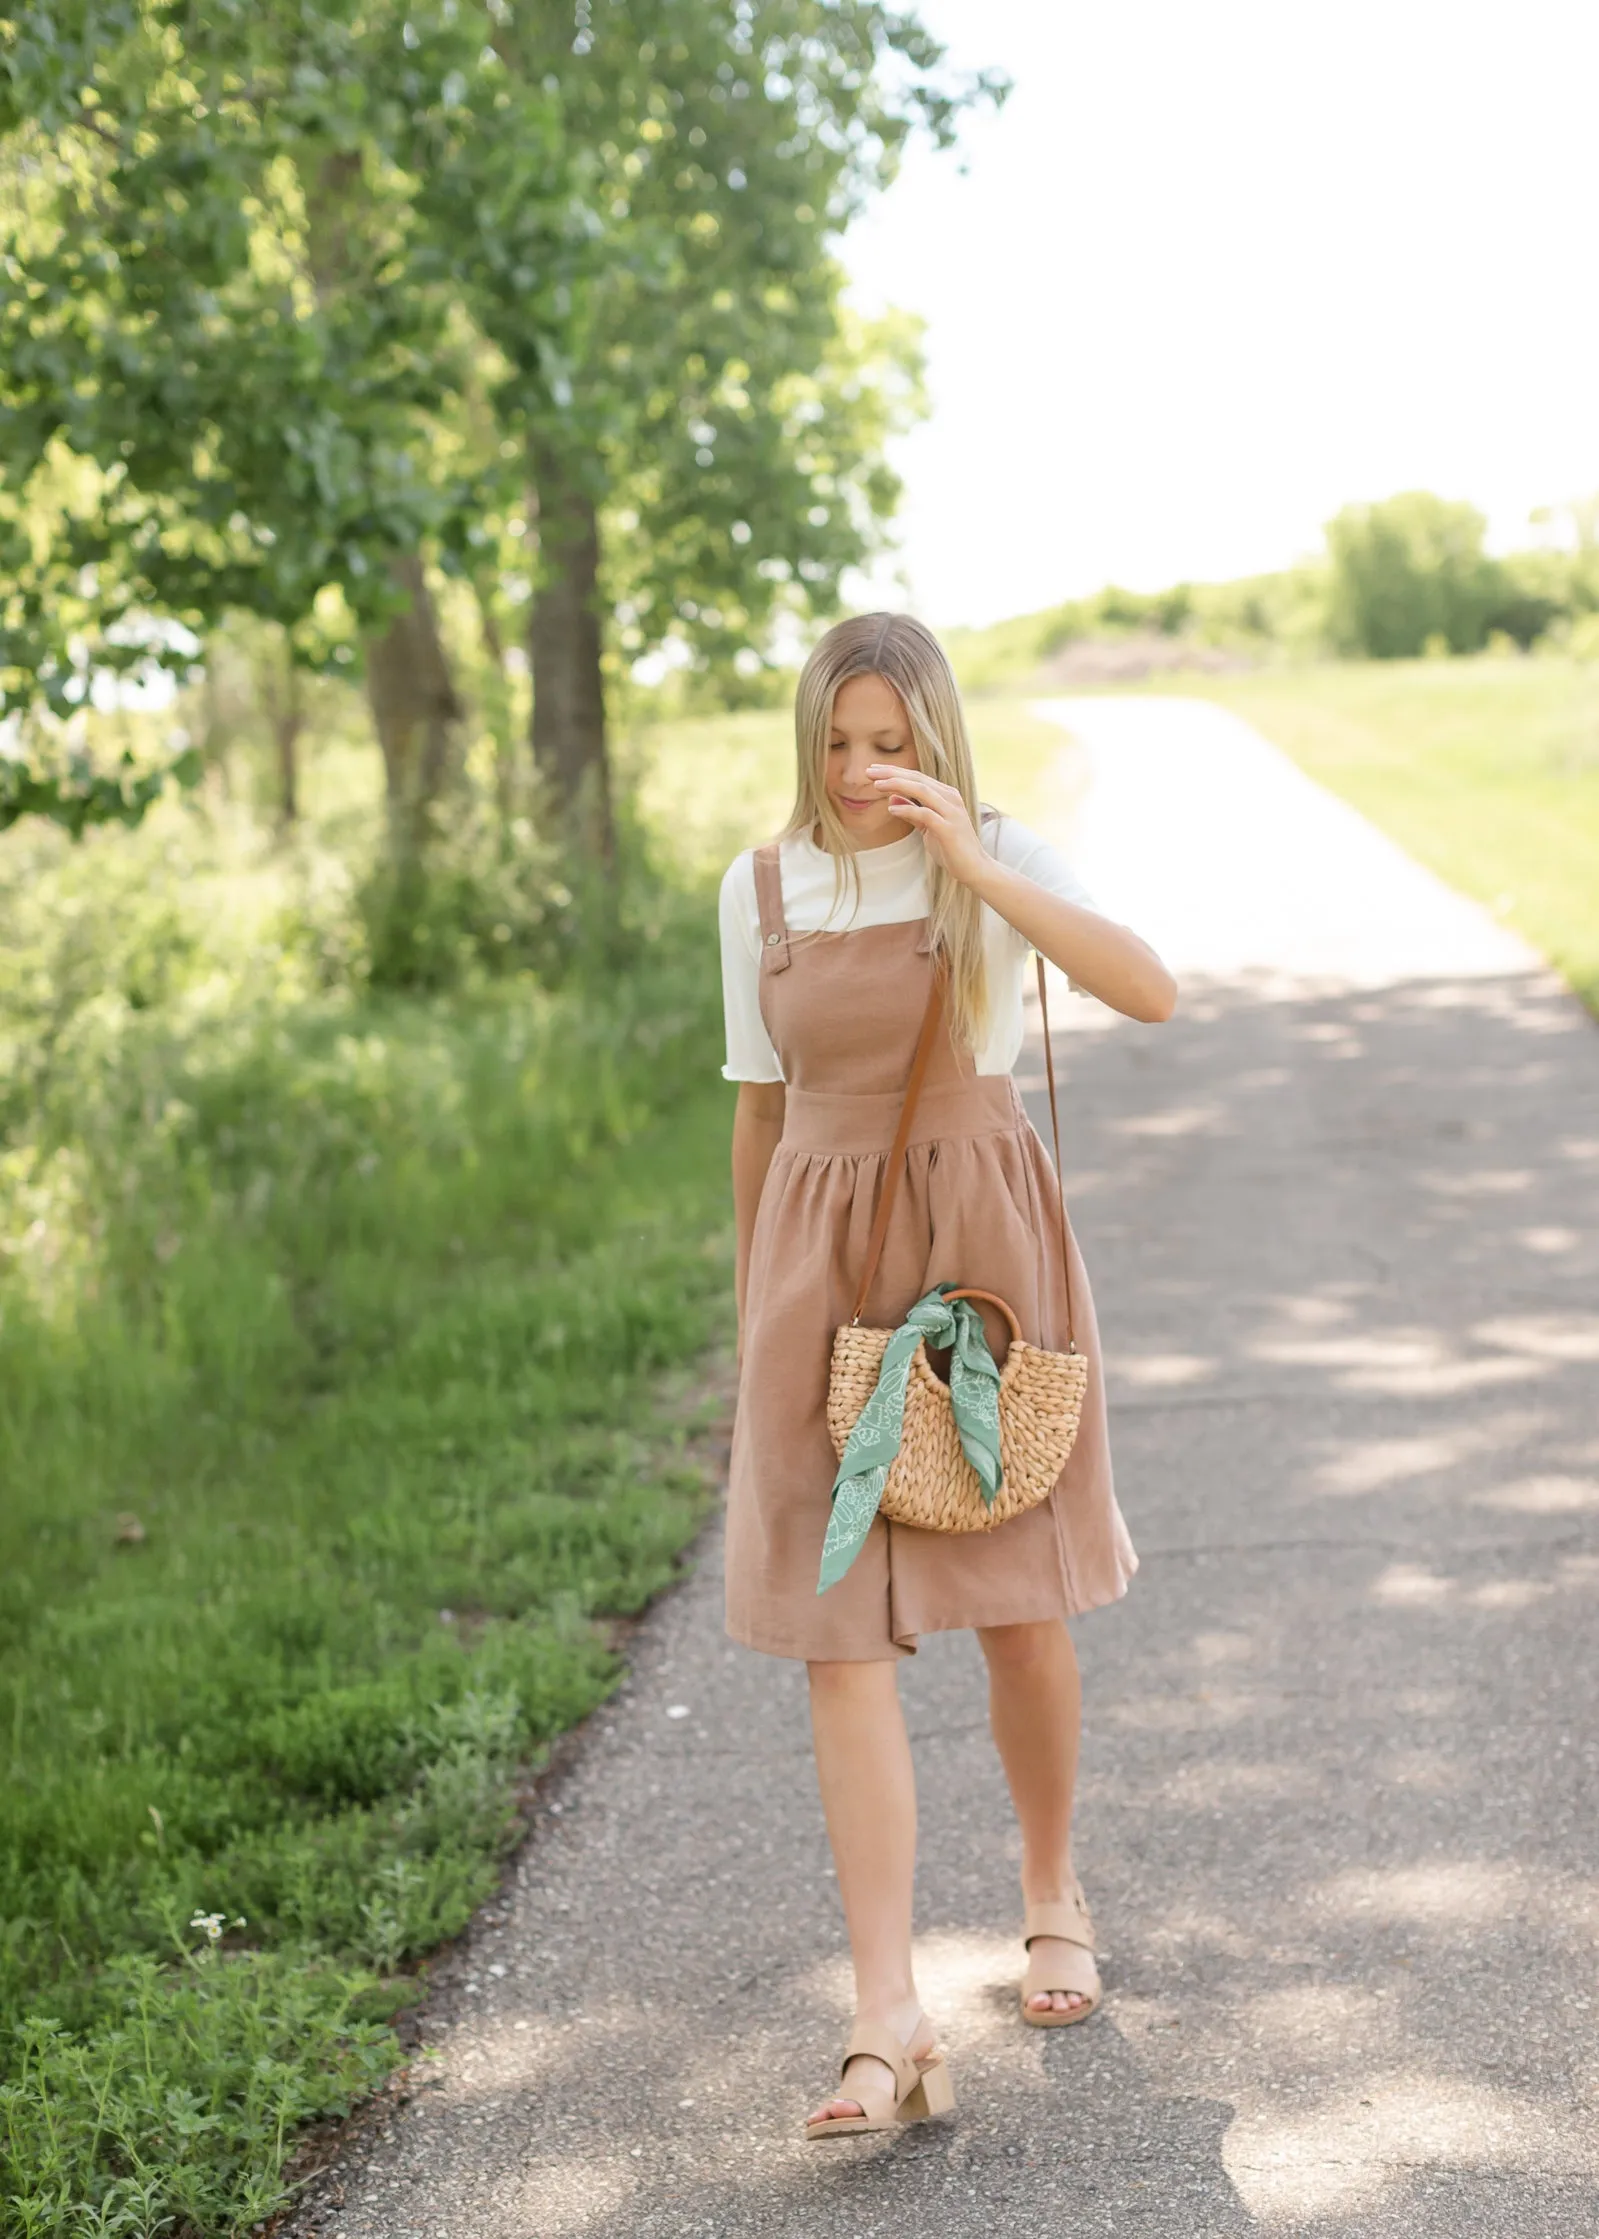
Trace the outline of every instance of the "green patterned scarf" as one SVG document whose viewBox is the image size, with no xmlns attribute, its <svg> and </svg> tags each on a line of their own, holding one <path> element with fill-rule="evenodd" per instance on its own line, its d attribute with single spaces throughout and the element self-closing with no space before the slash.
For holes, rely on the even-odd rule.
<svg viewBox="0 0 1599 2239">
<path fill-rule="evenodd" d="M 953 1285 L 938 1284 L 916 1303 L 888 1341 L 876 1386 L 848 1438 L 832 1490 L 832 1507 L 823 1549 L 817 1591 L 823 1593 L 845 1575 L 867 1537 L 901 1441 L 910 1363 L 920 1342 L 951 1349 L 949 1388 L 961 1447 L 979 1479 L 983 1499 L 990 1508 L 1002 1483 L 999 1413 L 999 1371 L 991 1353 L 978 1309 L 966 1299 L 948 1300 Z"/>
</svg>

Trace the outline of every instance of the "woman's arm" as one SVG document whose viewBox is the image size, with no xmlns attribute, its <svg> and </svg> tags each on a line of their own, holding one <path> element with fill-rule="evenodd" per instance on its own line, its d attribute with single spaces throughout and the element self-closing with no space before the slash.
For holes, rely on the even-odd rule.
<svg viewBox="0 0 1599 2239">
<path fill-rule="evenodd" d="M 750 1251 L 758 1207 L 769 1166 L 782 1132 L 786 1105 L 785 1084 L 740 1082 L 734 1118 L 732 1140 L 732 1170 L 736 1239 L 735 1284 L 738 1324 L 738 1354 L 741 1361 Z"/>
<path fill-rule="evenodd" d="M 1135 933 L 1091 909 L 1059 897 L 1026 876 L 996 861 L 983 845 L 957 789 L 918 772 L 878 764 L 871 772 L 898 816 L 922 831 L 925 843 L 947 871 L 969 887 L 1077 985 L 1125 1015 L 1151 1024 L 1169 1019 L 1176 1005 L 1176 981 L 1153 949 Z"/>
<path fill-rule="evenodd" d="M 1031 879 L 994 861 L 984 850 L 982 871 L 966 883 L 1076 985 L 1125 1015 L 1147 1023 L 1165 1022 L 1172 1015 L 1177 999 L 1176 981 L 1154 950 L 1133 931 L 1083 906 L 1055 895 Z"/>
</svg>

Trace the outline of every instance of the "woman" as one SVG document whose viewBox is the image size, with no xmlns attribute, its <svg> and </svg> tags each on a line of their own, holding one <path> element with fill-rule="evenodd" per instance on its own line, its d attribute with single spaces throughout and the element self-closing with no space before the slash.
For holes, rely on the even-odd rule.
<svg viewBox="0 0 1599 2239">
<path fill-rule="evenodd" d="M 840 2089 L 806 2124 L 813 2139 L 918 2119 L 953 2104 L 948 2074 L 915 1991 L 911 1949 L 916 1797 L 895 1669 L 925 1631 L 974 1627 L 988 1664 L 992 1726 L 1021 1827 L 1025 1955 L 1020 2017 L 1038 2027 L 1085 2020 L 1099 2001 L 1092 1928 L 1071 1861 L 1070 1828 L 1079 1725 L 1079 1676 L 1065 1618 L 1120 1597 L 1137 1563 L 1112 1491 L 1102 1374 L 1087 1278 L 1071 1243 L 1071 1325 L 1091 1378 L 1077 1441 L 1049 1499 L 987 1533 L 947 1535 L 875 1520 L 841 1579 L 817 1591 L 836 1462 L 825 1413 L 832 1333 L 850 1311 L 934 971 L 944 975 L 946 1025 L 934 1047 L 864 1322 L 892 1327 L 940 1280 L 1006 1298 L 1031 1343 L 1064 1350 L 1068 1309 L 1053 1170 L 1009 1076 L 1022 1042 L 1022 980 L 1030 947 L 1111 1007 L 1140 1020 L 1164 1021 L 1175 1004 L 1174 980 L 1143 940 L 1095 912 L 1059 854 L 1012 820 L 980 809 L 959 692 L 938 641 L 908 616 L 875 614 L 842 622 L 819 641 L 797 687 L 797 803 L 780 841 L 738 857 L 723 880 L 720 916 L 730 1078 L 740 1083 L 733 1137 L 740 1359 L 727 1544 L 727 1629 L 738 1642 L 807 1663 L 819 1782 L 853 1957 L 857 2010 Z"/>
</svg>

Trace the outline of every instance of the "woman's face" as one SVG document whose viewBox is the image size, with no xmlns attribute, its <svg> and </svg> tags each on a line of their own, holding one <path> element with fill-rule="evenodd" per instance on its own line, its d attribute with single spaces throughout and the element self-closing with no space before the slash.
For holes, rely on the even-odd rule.
<svg viewBox="0 0 1599 2239">
<path fill-rule="evenodd" d="M 892 813 L 887 796 L 866 773 L 873 763 L 896 764 L 914 771 L 919 765 L 908 717 L 898 694 L 879 674 L 866 674 L 850 678 L 836 691 L 828 754 L 826 787 L 830 800 L 858 848 L 871 848 L 904 838 L 912 828 Z"/>
</svg>

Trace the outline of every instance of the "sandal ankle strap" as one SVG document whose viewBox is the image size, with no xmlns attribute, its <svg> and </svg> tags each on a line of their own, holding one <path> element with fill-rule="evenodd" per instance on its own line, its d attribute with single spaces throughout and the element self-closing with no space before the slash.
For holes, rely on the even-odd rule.
<svg viewBox="0 0 1599 2239">
<path fill-rule="evenodd" d="M 920 2078 L 920 2070 L 905 2046 L 887 2026 L 862 2020 L 854 2026 L 841 2063 L 841 2076 L 851 2059 L 858 2057 L 873 2057 L 891 2069 L 895 2078 L 897 2102 L 904 2099 Z"/>
<path fill-rule="evenodd" d="M 1078 1946 L 1092 1953 L 1095 1947 L 1094 1931 L 1086 1904 L 1079 1892 L 1067 1899 L 1029 1903 L 1026 1908 L 1024 1939 L 1026 1946 L 1041 1937 L 1055 1938 Z"/>
</svg>

